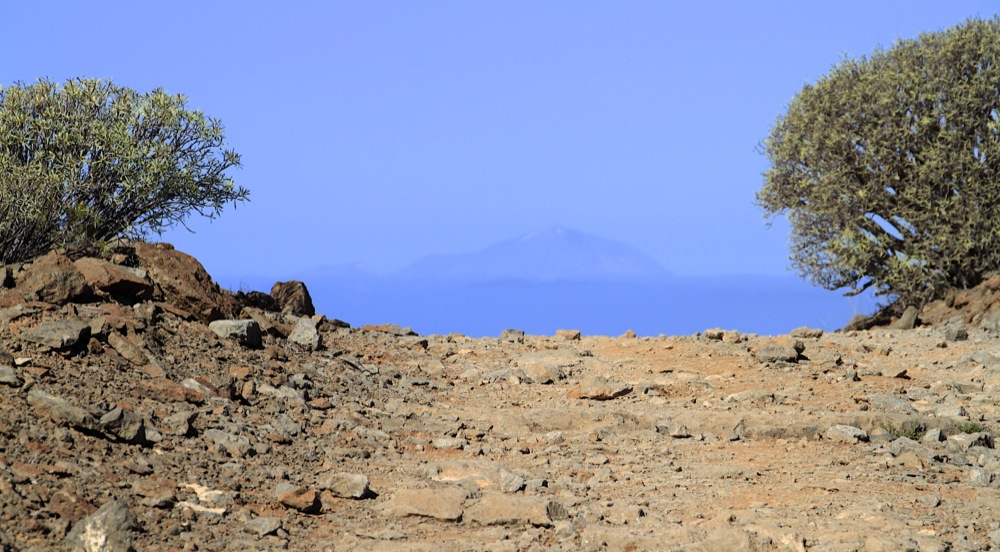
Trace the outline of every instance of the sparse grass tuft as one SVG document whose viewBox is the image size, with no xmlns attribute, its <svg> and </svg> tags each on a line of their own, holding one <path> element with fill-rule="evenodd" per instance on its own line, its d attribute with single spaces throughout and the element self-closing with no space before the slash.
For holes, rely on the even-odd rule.
<svg viewBox="0 0 1000 552">
<path fill-rule="evenodd" d="M 958 431 L 967 434 L 978 433 L 984 431 L 984 427 L 976 422 L 968 422 L 964 423 L 959 423 L 955 424 L 954 428 Z"/>
<path fill-rule="evenodd" d="M 897 437 L 905 437 L 914 440 L 918 440 L 926 433 L 927 429 L 923 423 L 916 421 L 905 421 L 898 427 L 890 422 L 883 422 L 879 425 L 884 431 Z"/>
</svg>

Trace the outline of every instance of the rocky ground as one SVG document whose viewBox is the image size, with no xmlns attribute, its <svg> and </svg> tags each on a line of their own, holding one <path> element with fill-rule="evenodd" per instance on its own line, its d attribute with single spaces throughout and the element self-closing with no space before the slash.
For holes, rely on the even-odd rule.
<svg viewBox="0 0 1000 552">
<path fill-rule="evenodd" d="M 76 261 L 51 253 L 30 265 L 0 267 L 0 550 L 985 550 L 1000 546 L 1000 456 L 993 447 L 1000 416 L 1000 340 L 993 317 L 948 310 L 969 307 L 961 298 L 933 308 L 935 326 L 826 333 L 805 328 L 770 338 L 717 329 L 680 337 L 596 337 L 565 330 L 554 336 L 529 336 L 511 330 L 498 337 L 420 336 L 398 326 L 356 328 L 313 313 L 304 285 L 278 283 L 270 293 L 232 294 L 218 288 L 194 259 L 165 245 L 139 245 Z"/>
</svg>

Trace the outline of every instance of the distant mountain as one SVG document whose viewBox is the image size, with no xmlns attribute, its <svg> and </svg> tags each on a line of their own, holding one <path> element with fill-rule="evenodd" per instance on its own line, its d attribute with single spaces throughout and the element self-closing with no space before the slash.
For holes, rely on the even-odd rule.
<svg viewBox="0 0 1000 552">
<path fill-rule="evenodd" d="M 555 226 L 490 246 L 477 252 L 465 254 L 435 255 L 425 257 L 394 273 L 392 277 L 406 280 L 469 283 L 507 281 L 540 282 L 654 281 L 668 278 L 671 274 L 660 265 L 633 247 L 611 240 L 586 234 L 566 228 Z"/>
</svg>

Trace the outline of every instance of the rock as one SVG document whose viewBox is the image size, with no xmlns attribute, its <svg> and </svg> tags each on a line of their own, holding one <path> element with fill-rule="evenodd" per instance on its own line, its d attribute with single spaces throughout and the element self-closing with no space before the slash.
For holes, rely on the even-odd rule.
<svg viewBox="0 0 1000 552">
<path fill-rule="evenodd" d="M 384 505 L 385 512 L 390 515 L 399 516 L 413 516 L 428 517 L 448 521 L 459 521 L 462 517 L 464 510 L 463 504 L 468 495 L 465 491 L 458 489 L 405 489 L 396 492 Z"/>
<path fill-rule="evenodd" d="M 359 499 L 366 498 L 373 494 L 369 488 L 370 483 L 368 477 L 360 474 L 342 473 L 334 473 L 327 476 L 320 485 L 321 489 L 330 491 L 334 497 Z"/>
<path fill-rule="evenodd" d="M 890 325 L 891 329 L 907 330 L 915 327 L 920 311 L 916 306 L 908 306 L 898 320 L 897 320 Z"/>
<path fill-rule="evenodd" d="M 378 325 L 368 325 L 362 326 L 361 330 L 383 333 L 385 333 L 399 337 L 412 336 L 419 335 L 409 327 L 405 327 L 395 324 L 380 324 Z"/>
<path fill-rule="evenodd" d="M 438 450 L 464 450 L 469 444 L 469 440 L 462 438 L 452 438 L 447 437 L 443 438 L 437 438 L 432 441 L 432 446 Z"/>
<path fill-rule="evenodd" d="M 15 290 L 28 301 L 39 301 L 61 305 L 86 298 L 91 293 L 85 278 L 68 257 L 54 252 L 50 252 L 42 257 L 36 258 L 18 279 Z"/>
<path fill-rule="evenodd" d="M 525 488 L 526 484 L 524 478 L 506 469 L 503 465 L 494 462 L 474 461 L 454 461 L 430 465 L 427 469 L 429 479 L 436 481 L 461 484 L 473 490 L 486 489 L 495 489 L 507 493 L 515 493 Z"/>
<path fill-rule="evenodd" d="M 315 309 L 310 295 L 304 283 L 300 281 L 293 281 L 284 282 L 276 282 L 272 287 L 270 294 L 274 300 L 278 310 L 291 315 L 310 317 L 315 315 Z"/>
<path fill-rule="evenodd" d="M 316 491 L 303 487 L 296 486 L 283 483 L 278 486 L 276 492 L 277 499 L 280 504 L 286 507 L 305 513 L 317 513 L 321 510 L 322 505 L 319 499 L 319 495 Z"/>
<path fill-rule="evenodd" d="M 789 335 L 794 338 L 813 339 L 822 337 L 825 332 L 821 329 L 802 326 L 792 330 Z"/>
<path fill-rule="evenodd" d="M 527 383 L 544 384 L 550 384 L 564 377 L 562 370 L 559 366 L 535 362 L 526 364 L 521 366 L 521 372 L 524 379 Z"/>
<path fill-rule="evenodd" d="M 118 265 L 101 259 L 86 257 L 76 260 L 73 264 L 82 275 L 90 288 L 97 294 L 111 299 L 119 303 L 130 305 L 151 299 L 153 292 L 153 286 L 146 278 L 146 271 Z"/>
<path fill-rule="evenodd" d="M 619 336 L 620 338 L 625 339 L 633 339 L 637 337 L 637 336 L 636 332 L 630 329 L 625 332 Z"/>
<path fill-rule="evenodd" d="M 525 333 L 523 330 L 511 329 L 507 329 L 502 331 L 499 337 L 500 341 L 504 342 L 513 343 L 524 343 Z"/>
<path fill-rule="evenodd" d="M 967 478 L 969 485 L 975 487 L 985 487 L 990 485 L 994 479 L 994 474 L 980 467 L 972 467 L 969 471 Z"/>
<path fill-rule="evenodd" d="M 666 434 L 674 438 L 689 438 L 691 434 L 687 427 L 683 424 L 670 420 L 663 420 L 656 422 L 655 427 L 656 432 L 662 434 Z"/>
<path fill-rule="evenodd" d="M 146 507 L 154 508 L 167 509 L 173 508 L 177 502 L 176 492 L 177 488 L 176 482 L 167 478 L 154 476 L 152 477 L 144 477 L 137 480 L 132 484 L 132 490 L 135 495 L 141 497 L 140 504 Z"/>
<path fill-rule="evenodd" d="M 934 428 L 925 432 L 920 441 L 924 443 L 936 444 L 937 443 L 945 440 L 945 437 L 940 429 Z"/>
<path fill-rule="evenodd" d="M 571 398 L 589 399 L 602 401 L 617 398 L 629 394 L 634 389 L 630 385 L 613 382 L 602 376 L 589 376 L 583 380 L 580 384 L 569 391 L 566 395 Z"/>
<path fill-rule="evenodd" d="M 236 341 L 246 347 L 253 349 L 258 349 L 262 347 L 262 339 L 260 325 L 254 320 L 228 320 L 215 320 L 209 323 L 209 328 L 222 339 L 228 339 Z"/>
<path fill-rule="evenodd" d="M 288 341 L 311 351 L 319 350 L 322 346 L 322 337 L 318 330 L 319 320 L 315 320 L 311 318 L 299 318 L 288 337 Z"/>
<path fill-rule="evenodd" d="M 90 552 L 133 551 L 133 534 L 139 527 L 135 519 L 129 510 L 126 501 L 118 499 L 105 503 L 97 511 L 78 522 L 67 537 L 65 543 L 68 550 L 75 551 Z"/>
<path fill-rule="evenodd" d="M 530 496 L 521 496 L 486 492 L 479 501 L 466 509 L 465 514 L 466 519 L 484 525 L 496 525 L 529 524 L 535 526 L 548 527 L 553 524 L 548 514 L 548 501 L 538 497 Z"/>
<path fill-rule="evenodd" d="M 148 362 L 147 353 L 140 337 L 134 333 L 123 335 L 115 331 L 110 331 L 107 336 L 107 342 L 116 352 L 135 366 L 145 366 Z"/>
<path fill-rule="evenodd" d="M 210 395 L 206 394 L 199 389 L 184 386 L 168 379 L 160 377 L 148 380 L 143 380 L 139 382 L 138 387 L 143 395 L 154 399 L 160 401 L 190 402 L 196 404 L 204 403 Z"/>
<path fill-rule="evenodd" d="M 752 355 L 762 362 L 773 363 L 782 362 L 797 363 L 801 354 L 804 350 L 804 344 L 798 340 L 776 338 L 764 342 L 752 348 Z"/>
<path fill-rule="evenodd" d="M 853 443 L 869 441 L 869 434 L 864 430 L 853 426 L 845 425 L 834 425 L 827 430 L 824 434 L 825 438 L 835 441 Z"/>
<path fill-rule="evenodd" d="M 568 341 L 577 341 L 581 339 L 581 330 L 557 330 L 555 334 L 556 338 Z"/>
<path fill-rule="evenodd" d="M 23 340 L 45 346 L 54 351 L 62 351 L 76 349 L 85 344 L 90 337 L 90 327 L 88 323 L 78 319 L 72 320 L 54 320 L 44 321 L 36 327 L 21 334 Z"/>
<path fill-rule="evenodd" d="M 32 308 L 28 308 L 21 304 L 17 304 L 9 307 L 0 308 L 0 325 L 6 325 L 22 317 L 30 315 L 38 312 L 38 309 Z"/>
<path fill-rule="evenodd" d="M 233 458 L 242 458 L 254 451 L 247 436 L 233 434 L 219 429 L 207 429 L 203 434 L 217 445 L 221 447 Z"/>
<path fill-rule="evenodd" d="M 989 433 L 981 432 L 976 433 L 961 433 L 948 437 L 948 444 L 960 450 L 964 451 L 975 446 L 979 446 L 992 449 L 994 445 L 993 437 Z"/>
<path fill-rule="evenodd" d="M 254 518 L 244 523 L 244 529 L 261 537 L 263 537 L 275 533 L 282 527 L 282 523 L 280 519 L 276 517 L 263 516 Z"/>
<path fill-rule="evenodd" d="M 968 339 L 968 331 L 964 328 L 949 328 L 945 330 L 944 335 L 946 341 L 964 341 Z"/>
<path fill-rule="evenodd" d="M 913 414 L 917 413 L 916 409 L 906 400 L 891 395 L 879 394 L 869 396 L 869 403 L 870 407 L 873 411 L 905 414 Z"/>
<path fill-rule="evenodd" d="M 714 341 L 722 341 L 726 333 L 726 331 L 721 328 L 714 328 L 710 329 L 707 329 L 702 332 L 702 334 L 707 340 Z"/>
<path fill-rule="evenodd" d="M 27 396 L 27 403 L 33 407 L 36 414 L 48 419 L 57 424 L 68 425 L 81 429 L 91 431 L 98 430 L 98 423 L 92 415 L 82 408 L 72 405 L 66 400 L 44 392 L 38 389 L 32 389 Z"/>
<path fill-rule="evenodd" d="M 0 365 L 0 385 L 6 385 L 12 387 L 19 387 L 23 385 L 23 380 L 19 377 L 12 366 L 4 365 Z"/>
<path fill-rule="evenodd" d="M 104 432 L 112 434 L 121 440 L 127 443 L 140 443 L 145 442 L 144 422 L 142 418 L 130 410 L 125 410 L 121 408 L 115 408 L 100 418 L 99 424 Z"/>
<path fill-rule="evenodd" d="M 184 310 L 199 320 L 206 323 L 220 319 L 237 319 L 241 307 L 234 297 L 225 293 L 221 289 L 211 278 L 200 263 L 191 256 L 174 249 L 172 245 L 165 243 L 149 244 L 151 243 L 136 243 L 136 254 L 154 286 L 154 291 L 175 307 Z"/>
</svg>

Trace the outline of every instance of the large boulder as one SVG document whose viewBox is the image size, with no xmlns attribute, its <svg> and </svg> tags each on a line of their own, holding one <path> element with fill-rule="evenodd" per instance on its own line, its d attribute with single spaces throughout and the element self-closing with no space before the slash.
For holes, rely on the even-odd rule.
<svg viewBox="0 0 1000 552">
<path fill-rule="evenodd" d="M 147 273 L 155 288 L 156 294 L 172 305 L 186 311 L 199 320 L 205 323 L 220 319 L 237 319 L 241 308 L 233 295 L 222 290 L 211 278 L 204 268 L 194 257 L 174 249 L 172 245 L 167 243 L 137 243 L 136 254 Z"/>
<path fill-rule="evenodd" d="M 87 283 L 97 294 L 108 297 L 119 303 L 130 305 L 150 299 L 153 292 L 153 286 L 146 278 L 146 273 L 142 270 L 121 266 L 102 259 L 88 257 L 75 260 L 74 265 L 84 277 Z"/>
<path fill-rule="evenodd" d="M 297 316 L 311 316 L 315 315 L 315 310 L 308 290 L 303 282 L 294 280 L 286 282 L 276 282 L 273 286 L 270 294 L 276 304 L 277 310 Z"/>
<path fill-rule="evenodd" d="M 61 305 L 83 299 L 90 295 L 90 290 L 85 278 L 70 259 L 64 255 L 55 252 L 51 252 L 34 260 L 17 279 L 16 291 L 28 301 L 39 301 Z"/>
</svg>

